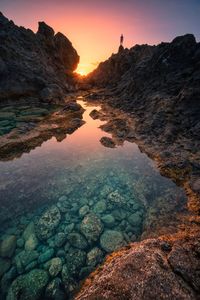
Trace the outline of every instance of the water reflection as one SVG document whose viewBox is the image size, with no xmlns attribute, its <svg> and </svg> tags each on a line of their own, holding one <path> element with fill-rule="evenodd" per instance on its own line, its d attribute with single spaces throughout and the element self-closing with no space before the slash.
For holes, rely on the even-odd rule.
<svg viewBox="0 0 200 300">
<path fill-rule="evenodd" d="M 186 198 L 182 190 L 168 179 L 161 176 L 154 164 L 145 154 L 141 153 L 136 144 L 125 142 L 123 146 L 112 149 L 104 147 L 99 141 L 103 136 L 111 136 L 98 128 L 105 123 L 99 119 L 93 120 L 90 116 L 90 112 L 95 108 L 79 100 L 85 110 L 83 117 L 85 123 L 71 135 L 59 142 L 54 137 L 33 150 L 29 154 L 24 153 L 20 159 L 7 162 L 0 162 L 0 192 L 1 240 L 0 263 L 3 267 L 2 282 L 8 277 L 11 271 L 15 274 L 9 284 L 3 284 L 1 290 L 2 295 L 15 293 L 17 300 L 22 298 L 32 293 L 26 282 L 37 282 L 39 277 L 43 284 L 41 288 L 34 287 L 43 298 L 53 298 L 52 294 L 58 292 L 62 294 L 64 299 L 75 290 L 79 282 L 93 270 L 104 259 L 105 255 L 128 243 L 140 239 L 141 235 L 151 236 L 156 234 L 176 231 L 181 219 L 187 212 L 185 208 Z M 5 253 L 5 244 L 10 250 Z"/>
<path fill-rule="evenodd" d="M 0 160 L 7 161 L 19 157 L 24 153 L 28 153 L 33 149 L 42 145 L 43 142 L 55 137 L 58 142 L 59 142 L 66 138 L 66 134 L 71 134 L 84 123 L 82 119 L 83 109 L 75 103 L 69 103 L 65 105 L 55 106 L 45 104 L 41 107 L 37 107 L 38 103 L 33 102 L 28 105 L 10 105 L 3 108 L 0 107 Z"/>
</svg>

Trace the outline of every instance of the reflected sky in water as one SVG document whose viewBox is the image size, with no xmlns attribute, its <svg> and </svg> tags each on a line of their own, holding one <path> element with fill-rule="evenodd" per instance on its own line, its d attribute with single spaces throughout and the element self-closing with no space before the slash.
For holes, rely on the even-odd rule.
<svg viewBox="0 0 200 300">
<path fill-rule="evenodd" d="M 31 213 L 49 203 L 54 203 L 59 197 L 63 195 L 69 186 L 74 188 L 75 193 L 80 194 L 83 187 L 97 184 L 107 179 L 112 183 L 112 178 L 117 177 L 131 188 L 132 185 L 139 180 L 143 186 L 150 190 L 145 193 L 148 195 L 147 201 L 153 201 L 158 195 L 168 193 L 168 190 L 172 190 L 175 196 L 180 193 L 180 189 L 170 180 L 161 176 L 153 161 L 148 158 L 145 154 L 140 152 L 137 145 L 133 143 L 125 142 L 123 146 L 119 146 L 114 149 L 104 147 L 99 141 L 102 136 L 110 136 L 99 128 L 104 122 L 92 119 L 89 114 L 94 108 L 98 110 L 100 107 L 89 106 L 79 98 L 79 102 L 85 109 L 83 119 L 87 122 L 72 134 L 67 136 L 63 141 L 59 142 L 54 138 L 51 139 L 35 149 L 28 154 L 24 153 L 21 158 L 6 162 L 0 162 L 1 173 L 0 177 L 1 217 L 1 222 L 15 220 L 24 213 L 31 212 Z M 96 182 L 91 180 L 97 175 Z M 145 192 L 141 189 L 141 195 Z"/>
</svg>

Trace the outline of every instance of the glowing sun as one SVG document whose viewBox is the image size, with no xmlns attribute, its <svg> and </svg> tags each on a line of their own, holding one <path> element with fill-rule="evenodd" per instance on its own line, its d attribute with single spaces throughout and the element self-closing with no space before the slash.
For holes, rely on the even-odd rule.
<svg viewBox="0 0 200 300">
<path fill-rule="evenodd" d="M 85 76 L 89 73 L 93 71 L 97 65 L 96 65 L 92 63 L 79 63 L 79 64 L 76 70 L 74 71 L 77 73 L 81 75 L 81 76 Z"/>
</svg>

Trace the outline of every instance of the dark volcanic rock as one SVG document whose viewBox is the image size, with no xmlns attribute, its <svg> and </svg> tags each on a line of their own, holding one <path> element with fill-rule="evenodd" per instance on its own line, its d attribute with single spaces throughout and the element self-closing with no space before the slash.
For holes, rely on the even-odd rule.
<svg viewBox="0 0 200 300">
<path fill-rule="evenodd" d="M 146 240 L 142 242 L 133 244 L 127 249 L 121 251 L 108 258 L 103 267 L 95 272 L 91 280 L 87 280 L 80 293 L 74 298 L 77 300 L 107 299 L 112 300 L 131 299 L 135 300 L 150 299 L 198 299 L 200 288 L 199 272 L 200 264 L 199 256 L 200 236 L 196 235 L 184 238 L 179 237 L 171 238 L 165 238 Z"/>
<path fill-rule="evenodd" d="M 116 137 L 126 140 L 136 141 L 142 151 L 146 152 L 150 157 L 156 159 L 162 175 L 168 176 L 184 187 L 188 196 L 188 208 L 194 214 L 190 220 L 199 225 L 199 217 L 195 215 L 200 213 L 200 192 L 199 185 L 200 169 L 199 165 L 200 157 L 200 143 L 199 136 L 200 124 L 199 120 L 200 112 L 200 43 L 197 43 L 193 35 L 189 34 L 176 38 L 170 43 L 162 43 L 158 46 L 138 45 L 130 49 L 119 49 L 118 53 L 113 55 L 86 78 L 87 83 L 99 88 L 106 88 L 98 91 L 91 97 L 101 99 L 102 106 L 108 114 L 107 123 L 100 128 L 112 135 L 112 139 L 116 142 Z M 129 248 L 114 254 L 109 257 L 103 266 L 92 275 L 85 283 L 80 293 L 76 296 L 75 300 L 92 299 L 138 299 L 199 299 L 200 287 L 199 267 L 200 269 L 199 249 L 200 245 L 199 226 L 196 234 L 191 233 L 191 223 L 186 230 L 187 234 L 185 238 L 180 234 L 132 244 Z M 134 217 L 128 221 L 136 221 Z"/>
<path fill-rule="evenodd" d="M 154 139 L 165 137 L 167 141 L 172 143 L 180 132 L 186 137 L 197 136 L 199 130 L 200 100 L 200 89 L 199 85 L 200 79 L 200 44 L 196 42 L 193 35 L 187 33 L 187 35 L 175 38 L 171 43 L 162 43 L 157 46 L 137 45 L 130 49 L 126 49 L 113 55 L 106 61 L 100 64 L 98 68 L 88 76 L 87 80 L 98 86 L 102 86 L 108 88 L 112 87 L 112 95 L 116 95 L 119 97 L 113 97 L 107 100 L 110 104 L 125 111 L 130 112 L 139 117 L 136 126 L 136 130 L 142 134 L 150 134 L 154 136 Z"/>
<path fill-rule="evenodd" d="M 115 144 L 113 140 L 111 138 L 107 137 L 102 137 L 100 140 L 101 144 L 106 147 L 111 148 L 115 148 Z"/>
<path fill-rule="evenodd" d="M 151 56 L 155 47 L 153 46 L 144 45 L 140 46 L 136 45 L 136 46 L 130 49 L 126 49 L 120 48 L 117 54 L 113 54 L 108 60 L 99 64 L 98 68 L 91 73 L 87 76 L 86 80 L 95 85 L 103 87 L 115 87 L 123 78 L 124 74 L 130 70 L 134 64 L 138 63 Z"/>
<path fill-rule="evenodd" d="M 54 100 L 61 97 L 63 91 L 68 91 L 73 89 L 74 85 L 72 73 L 76 68 L 79 61 L 79 56 L 69 40 L 61 33 L 54 34 L 54 30 L 43 22 L 39 23 L 38 33 L 34 34 L 31 30 L 16 26 L 14 23 L 6 18 L 0 12 L 0 97 L 1 99 L 12 97 L 17 98 L 23 95 L 39 94 L 45 100 Z"/>
<path fill-rule="evenodd" d="M 200 43 L 196 42 L 195 37 L 191 34 L 187 34 L 176 38 L 170 43 L 162 43 L 156 46 L 141 45 L 137 45 L 129 49 L 121 49 L 117 54 L 113 54 L 108 60 L 100 64 L 86 79 L 87 83 L 106 88 L 106 94 L 103 90 L 99 94 L 102 103 L 105 103 L 122 111 L 128 113 L 127 118 L 132 119 L 133 123 L 131 134 L 142 150 L 150 156 L 158 161 L 162 174 L 173 178 L 178 184 L 182 184 L 187 190 L 188 193 L 193 193 L 192 197 L 200 199 L 200 194 L 198 189 L 193 188 L 194 177 L 199 179 L 200 171 L 199 163 L 200 157 L 200 141 L 199 137 L 200 125 L 199 117 L 200 112 Z M 120 135 L 116 132 L 117 128 L 113 125 L 114 121 L 111 117 L 111 121 L 101 127 L 104 130 L 112 134 L 113 137 L 118 136 L 126 139 L 130 135 L 128 131 L 124 132 L 120 128 Z M 200 212 L 200 201 L 196 202 L 192 200 L 189 206 L 193 210 Z"/>
<path fill-rule="evenodd" d="M 90 114 L 89 114 L 92 119 L 97 120 L 95 119 L 100 119 L 102 116 L 101 112 L 97 111 L 99 110 L 93 109 L 95 110 L 92 110 Z"/>
</svg>

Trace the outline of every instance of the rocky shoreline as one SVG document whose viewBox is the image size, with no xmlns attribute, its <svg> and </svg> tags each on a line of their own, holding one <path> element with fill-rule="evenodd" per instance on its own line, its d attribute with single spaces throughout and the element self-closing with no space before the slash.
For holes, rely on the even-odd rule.
<svg viewBox="0 0 200 300">
<path fill-rule="evenodd" d="M 21 203 L 18 207 L 4 199 L 2 205 L 12 212 L 8 215 L 2 212 L 2 221 L 13 221 L 12 226 L 2 232 L 0 240 L 0 258 L 1 298 L 9 300 L 22 300 L 51 299 L 62 300 L 72 298 L 79 300 L 88 299 L 199 299 L 200 287 L 199 271 L 200 267 L 200 154 L 199 150 L 200 110 L 200 45 L 191 34 L 175 38 L 171 43 L 162 43 L 157 46 L 137 45 L 129 50 L 120 47 L 118 52 L 105 62 L 101 63 L 98 68 L 85 79 L 77 81 L 73 73 L 79 61 L 79 56 L 69 40 L 60 33 L 55 34 L 52 28 L 40 21 L 37 34 L 18 26 L 0 14 L 0 80 L 0 159 L 4 161 L 11 160 L 28 152 L 54 136 L 59 142 L 85 123 L 82 118 L 84 109 L 76 103 L 77 94 L 69 93 L 76 90 L 77 85 L 84 90 L 79 92 L 87 101 L 101 104 L 101 111 L 93 110 L 90 115 L 94 119 L 106 121 L 100 128 L 112 137 L 103 136 L 99 141 L 102 145 L 113 149 L 127 141 L 136 143 L 140 149 L 156 162 L 162 175 L 170 178 L 185 189 L 188 197 L 188 203 L 182 191 L 173 196 L 174 188 L 169 186 L 166 192 L 162 187 L 154 195 L 154 202 L 150 197 L 154 187 L 148 187 L 152 183 L 147 179 L 155 174 L 151 171 L 143 178 L 139 178 L 140 174 L 136 168 L 134 182 L 130 182 L 127 173 L 116 166 L 115 173 L 102 163 L 100 158 L 82 172 L 82 164 L 73 170 L 70 164 L 59 177 L 61 188 L 46 199 L 47 194 L 39 195 L 40 209 L 28 214 L 24 203 L 28 198 L 24 197 L 23 188 L 15 198 Z M 32 209 L 39 204 L 37 192 L 31 201 Z M 32 191 L 38 191 L 38 181 Z M 25 214 L 19 218 L 22 206 Z M 79 293 L 80 284 L 85 280 Z M 85 180 L 90 177 L 90 184 Z M 98 175 L 95 169 L 97 163 Z M 50 202 L 46 205 L 44 199 Z"/>
<path fill-rule="evenodd" d="M 182 226 L 182 232 L 188 232 L 188 238 L 191 238 L 188 229 L 198 232 L 196 225 L 191 223 L 188 219 L 191 215 L 185 214 L 184 210 L 176 213 L 176 218 L 172 217 L 173 211 L 184 206 L 183 195 L 178 196 L 174 204 L 174 198 L 170 196 L 173 192 L 167 192 L 165 201 L 162 188 L 160 196 L 155 198 L 155 206 L 151 203 L 147 204 L 149 190 L 145 193 L 144 188 L 149 185 L 148 180 L 136 182 L 134 186 L 134 195 L 120 192 L 119 187 L 130 181 L 120 169 L 120 174 L 112 173 L 111 178 L 116 180 L 116 190 L 110 189 L 109 184 L 98 188 L 94 204 L 91 200 L 90 190 L 86 191 L 86 200 L 81 192 L 79 199 L 73 198 L 73 191 L 77 190 L 76 186 L 66 186 L 66 196 L 61 196 L 55 205 L 55 199 L 52 205 L 26 217 L 17 218 L 16 228 L 9 228 L 1 238 L 1 259 L 2 273 L 1 287 L 3 298 L 8 293 L 7 299 L 19 299 L 16 297 L 31 297 L 35 300 L 41 298 L 54 299 L 55 294 L 59 295 L 60 299 L 65 299 L 70 296 L 74 298 L 76 293 L 79 289 L 79 285 L 86 277 L 86 284 L 88 281 L 87 277 L 104 259 L 105 255 L 125 245 L 129 245 L 131 241 L 158 236 L 164 233 L 174 232 L 177 227 Z M 128 140 L 134 143 L 132 120 L 127 119 L 127 115 L 115 109 L 111 111 L 109 107 L 103 105 L 102 111 L 92 111 L 91 115 L 94 119 L 98 117 L 108 122 L 101 126 L 103 130 L 111 132 L 114 145 L 121 145 L 125 141 L 123 131 L 128 136 Z M 79 295 L 80 299 L 97 299 L 106 293 L 106 289 L 103 285 L 98 293 L 93 296 L 93 289 L 96 285 L 96 281 L 102 280 L 101 266 L 95 273 L 96 274 L 89 288 L 84 286 Z M 82 115 L 82 111 L 74 102 L 69 102 L 59 111 L 64 113 L 55 116 L 55 121 L 60 119 L 61 124 L 66 128 L 66 122 L 70 121 L 70 115 L 65 115 L 69 107 L 78 108 L 72 113 L 73 118 L 75 113 Z M 78 185 L 87 186 L 81 178 L 81 173 L 76 170 L 73 179 Z M 145 241 L 144 253 L 148 250 L 154 252 L 155 248 L 151 242 Z M 108 269 L 109 262 L 112 257 L 118 257 L 118 253 L 114 252 L 106 261 L 102 268 Z M 194 296 L 196 292 L 188 291 L 188 295 L 184 289 L 179 291 L 179 295 Z M 34 288 L 35 292 L 32 296 L 28 286 L 36 282 Z M 122 294 L 116 295 L 117 291 L 113 288 L 114 297 L 121 300 Z M 177 295 L 176 290 L 180 280 L 178 280 L 171 296 Z M 124 267 L 124 260 L 120 258 L 122 268 L 127 272 L 126 263 Z M 116 271 L 116 287 L 121 279 Z M 153 265 L 155 261 L 150 259 L 149 263 L 157 269 L 157 265 Z M 131 279 L 127 284 L 128 290 L 133 283 Z M 130 250 L 130 256 L 135 257 L 135 252 Z M 107 282 L 112 282 L 112 277 L 106 277 Z M 96 188 L 96 182 L 91 183 L 91 187 Z M 139 213 L 144 209 L 145 217 Z M 136 235 L 131 234 L 136 231 L 138 225 L 138 231 Z M 159 241 L 155 240 L 152 242 L 159 245 Z M 136 245 L 126 246 L 135 249 Z M 100 192 L 101 201 L 97 201 Z M 133 182 L 130 182 L 130 189 L 132 189 Z M 133 212 L 129 205 L 134 205 Z M 142 248 L 142 242 L 137 246 Z M 28 136 L 27 142 L 31 144 Z M 140 199 L 137 204 L 135 199 Z M 99 174 L 101 181 L 103 177 Z M 171 270 L 168 271 L 171 277 Z M 108 295 L 112 298 L 112 293 Z M 115 116 L 118 116 L 117 122 Z M 78 211 L 79 217 L 76 217 Z M 51 115 L 50 124 L 52 119 Z"/>
<path fill-rule="evenodd" d="M 15 158 L 19 158 L 23 153 L 28 153 L 33 149 L 41 145 L 46 141 L 53 137 L 56 137 L 57 141 L 61 141 L 66 138 L 67 134 L 72 134 L 77 129 L 84 124 L 82 117 L 84 110 L 75 100 L 74 94 L 69 95 L 62 99 L 62 103 L 49 105 L 48 103 L 42 103 L 36 98 L 32 97 L 21 99 L 19 104 L 13 101 L 7 102 L 4 101 L 4 106 L 0 105 L 0 160 L 3 161 L 11 160 Z"/>
<path fill-rule="evenodd" d="M 88 76 L 83 83 L 83 89 L 88 85 L 94 89 L 91 93 L 85 93 L 88 102 L 101 104 L 102 108 L 100 112 L 92 111 L 91 116 L 107 122 L 101 128 L 106 132 L 112 134 L 112 138 L 102 140 L 106 147 L 115 147 L 121 145 L 126 141 L 136 142 L 141 150 L 156 161 L 161 174 L 170 178 L 185 189 L 188 199 L 187 206 L 191 214 L 188 220 L 184 220 L 177 233 L 170 236 L 159 230 L 159 220 L 154 220 L 158 225 L 157 232 L 162 237 L 152 240 L 145 239 L 152 235 L 148 230 L 142 237 L 144 241 L 131 245 L 128 250 L 121 251 L 109 256 L 104 265 L 99 269 L 86 281 L 76 299 L 199 299 L 200 286 L 198 270 L 200 266 L 199 252 L 200 198 L 200 142 L 199 137 L 200 93 L 199 85 L 200 73 L 199 57 L 200 51 L 200 45 L 191 34 L 173 39 L 172 43 L 163 43 L 157 46 L 137 45 L 129 50 L 121 47 L 118 53 L 113 55 L 106 61 L 100 64 L 98 68 Z M 144 261 L 146 261 L 147 269 L 145 269 Z"/>
<path fill-rule="evenodd" d="M 184 189 L 188 198 L 187 205 L 188 208 L 191 213 L 190 221 L 199 224 L 199 207 L 200 203 L 199 184 L 198 161 L 199 163 L 199 150 L 194 156 L 187 147 L 179 147 L 179 144 L 174 143 L 173 145 L 169 145 L 169 149 L 166 143 L 156 143 L 153 141 L 147 141 L 148 136 L 141 136 L 137 131 L 135 125 L 135 117 L 130 113 L 124 112 L 123 110 L 115 108 L 111 105 L 106 103 L 108 98 L 114 99 L 106 89 L 93 90 L 90 94 L 86 93 L 85 96 L 89 103 L 95 103 L 101 106 L 101 110 L 97 111 L 95 110 L 91 112 L 91 117 L 95 119 L 98 118 L 106 123 L 99 128 L 108 133 L 111 134 L 112 138 L 102 138 L 100 141 L 104 146 L 114 148 L 123 145 L 125 141 L 136 143 L 139 147 L 140 151 L 146 153 L 150 158 L 154 160 L 162 175 L 168 177 L 174 181 L 178 186 L 182 186 Z M 166 152 L 166 149 L 174 155 L 164 155 L 162 151 Z M 196 168 L 187 167 L 188 163 L 192 163 Z M 185 140 L 181 140 L 182 144 Z"/>
<path fill-rule="evenodd" d="M 118 140 L 125 140 L 130 138 L 130 131 L 132 139 L 140 146 L 141 150 L 148 154 L 152 158 L 157 161 L 162 174 L 171 178 L 178 184 L 184 187 L 191 200 L 189 204 L 190 208 L 198 214 L 200 211 L 200 154 L 199 150 L 200 144 L 199 134 L 200 98 L 199 79 L 200 81 L 200 66 L 199 62 L 200 48 L 200 43 L 197 43 L 193 35 L 188 34 L 184 36 L 175 38 L 171 43 L 161 43 L 159 46 L 137 45 L 129 50 L 121 48 L 117 54 L 113 54 L 108 60 L 100 64 L 98 68 L 90 74 L 85 80 L 85 84 L 92 86 L 96 86 L 99 90 L 87 95 L 88 101 L 94 101 L 103 105 L 107 106 L 106 111 L 111 111 L 113 107 L 126 113 L 126 118 L 132 122 L 130 130 L 126 130 L 126 120 L 117 123 L 117 117 L 113 117 L 111 112 L 110 117 L 109 124 L 104 126 L 103 130 L 113 134 L 114 137 L 120 133 Z"/>
<path fill-rule="evenodd" d="M 200 259 L 199 246 L 200 248 L 200 239 L 199 230 L 193 232 L 176 235 L 161 237 L 158 239 L 148 239 L 138 243 L 131 244 L 127 248 L 115 253 L 107 258 L 105 264 L 95 271 L 85 282 L 80 293 L 74 298 L 77 300 L 107 299 L 111 300 L 120 299 L 170 299 L 199 299 L 200 287 L 199 277 Z"/>
</svg>

